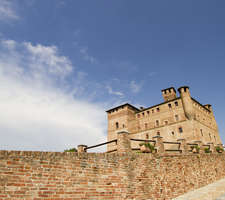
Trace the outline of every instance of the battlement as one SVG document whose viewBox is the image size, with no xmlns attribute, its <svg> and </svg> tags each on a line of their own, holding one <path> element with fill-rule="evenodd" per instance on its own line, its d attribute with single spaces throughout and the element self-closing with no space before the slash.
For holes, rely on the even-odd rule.
<svg viewBox="0 0 225 200">
<path fill-rule="evenodd" d="M 168 101 L 172 100 L 176 98 L 176 91 L 174 87 L 172 87 L 165 89 L 161 90 L 162 92 L 163 97 L 165 102 Z"/>
</svg>

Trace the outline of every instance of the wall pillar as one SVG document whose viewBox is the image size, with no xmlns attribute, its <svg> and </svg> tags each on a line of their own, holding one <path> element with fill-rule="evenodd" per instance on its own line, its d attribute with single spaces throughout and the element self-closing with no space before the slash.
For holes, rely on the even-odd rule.
<svg viewBox="0 0 225 200">
<path fill-rule="evenodd" d="M 86 151 L 85 147 L 86 149 L 87 147 L 87 145 L 78 145 L 77 148 L 77 152 L 80 153 L 85 153 Z"/>
<path fill-rule="evenodd" d="M 125 153 L 130 152 L 132 151 L 131 146 L 131 142 L 129 137 L 129 133 L 126 131 L 119 131 L 121 132 L 117 132 L 117 152 L 120 153 Z"/>
<path fill-rule="evenodd" d="M 211 142 L 207 144 L 211 147 L 210 148 L 211 153 L 214 153 L 216 151 L 214 145 L 214 144 L 215 143 Z"/>
<path fill-rule="evenodd" d="M 155 147 L 157 151 L 157 153 L 161 154 L 165 152 L 163 141 L 161 136 L 156 136 L 152 138 L 154 139 L 152 140 L 156 140 Z"/>
<path fill-rule="evenodd" d="M 176 140 L 180 143 L 179 149 L 183 151 L 181 152 L 185 154 L 190 152 L 188 152 L 188 147 L 186 141 L 186 139 L 180 139 Z"/>
</svg>

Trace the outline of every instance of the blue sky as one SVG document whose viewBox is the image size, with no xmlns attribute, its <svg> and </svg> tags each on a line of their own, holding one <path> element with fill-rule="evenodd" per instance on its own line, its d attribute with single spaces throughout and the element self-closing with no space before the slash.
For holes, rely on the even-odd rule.
<svg viewBox="0 0 225 200">
<path fill-rule="evenodd" d="M 225 142 L 224 108 L 225 96 L 225 22 L 224 1 L 192 0 L 187 1 L 181 0 L 136 1 L 130 0 L 99 1 L 47 0 L 43 1 L 35 0 L 0 0 L 0 65 L 1 95 L 0 99 L 2 112 L 0 126 L 2 136 L 0 149 L 62 150 L 81 143 L 92 144 L 106 140 L 106 133 L 107 119 L 104 111 L 114 106 L 127 102 L 139 106 L 150 106 L 162 102 L 161 89 L 173 86 L 177 88 L 183 85 L 190 85 L 191 95 L 203 104 L 212 104 L 223 142 Z"/>
</svg>

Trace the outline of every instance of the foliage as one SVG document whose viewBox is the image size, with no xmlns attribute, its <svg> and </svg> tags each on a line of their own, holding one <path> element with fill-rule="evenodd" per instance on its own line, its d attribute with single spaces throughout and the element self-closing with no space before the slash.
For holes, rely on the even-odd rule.
<svg viewBox="0 0 225 200">
<path fill-rule="evenodd" d="M 224 150 L 222 147 L 218 146 L 215 148 L 218 153 L 222 153 Z"/>
<path fill-rule="evenodd" d="M 207 147 L 204 149 L 205 153 L 210 153 L 211 152 L 209 147 Z"/>
<path fill-rule="evenodd" d="M 67 149 L 63 151 L 65 152 L 77 152 L 77 149 L 75 148 L 70 148 L 72 149 Z"/>
<path fill-rule="evenodd" d="M 196 153 L 199 153 L 200 149 L 200 147 L 196 145 L 192 146 L 191 147 L 192 152 L 196 151 Z"/>
<path fill-rule="evenodd" d="M 143 142 L 145 143 L 141 143 L 138 145 L 143 146 L 144 144 L 145 147 L 149 149 L 151 153 L 155 150 L 155 147 L 148 142 Z"/>
</svg>

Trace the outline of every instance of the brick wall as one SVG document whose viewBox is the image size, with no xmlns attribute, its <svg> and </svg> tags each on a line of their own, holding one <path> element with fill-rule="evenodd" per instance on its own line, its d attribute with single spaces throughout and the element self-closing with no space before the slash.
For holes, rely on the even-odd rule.
<svg viewBox="0 0 225 200">
<path fill-rule="evenodd" d="M 186 192 L 192 189 L 206 185 L 214 181 L 225 177 L 225 154 L 169 155 L 160 155 L 129 153 L 120 154 L 90 153 L 84 153 L 80 154 L 74 153 L 27 152 L 13 151 L 0 151 L 0 199 L 53 199 L 57 200 L 64 199 L 105 199 L 164 199 L 170 199 Z"/>
</svg>

